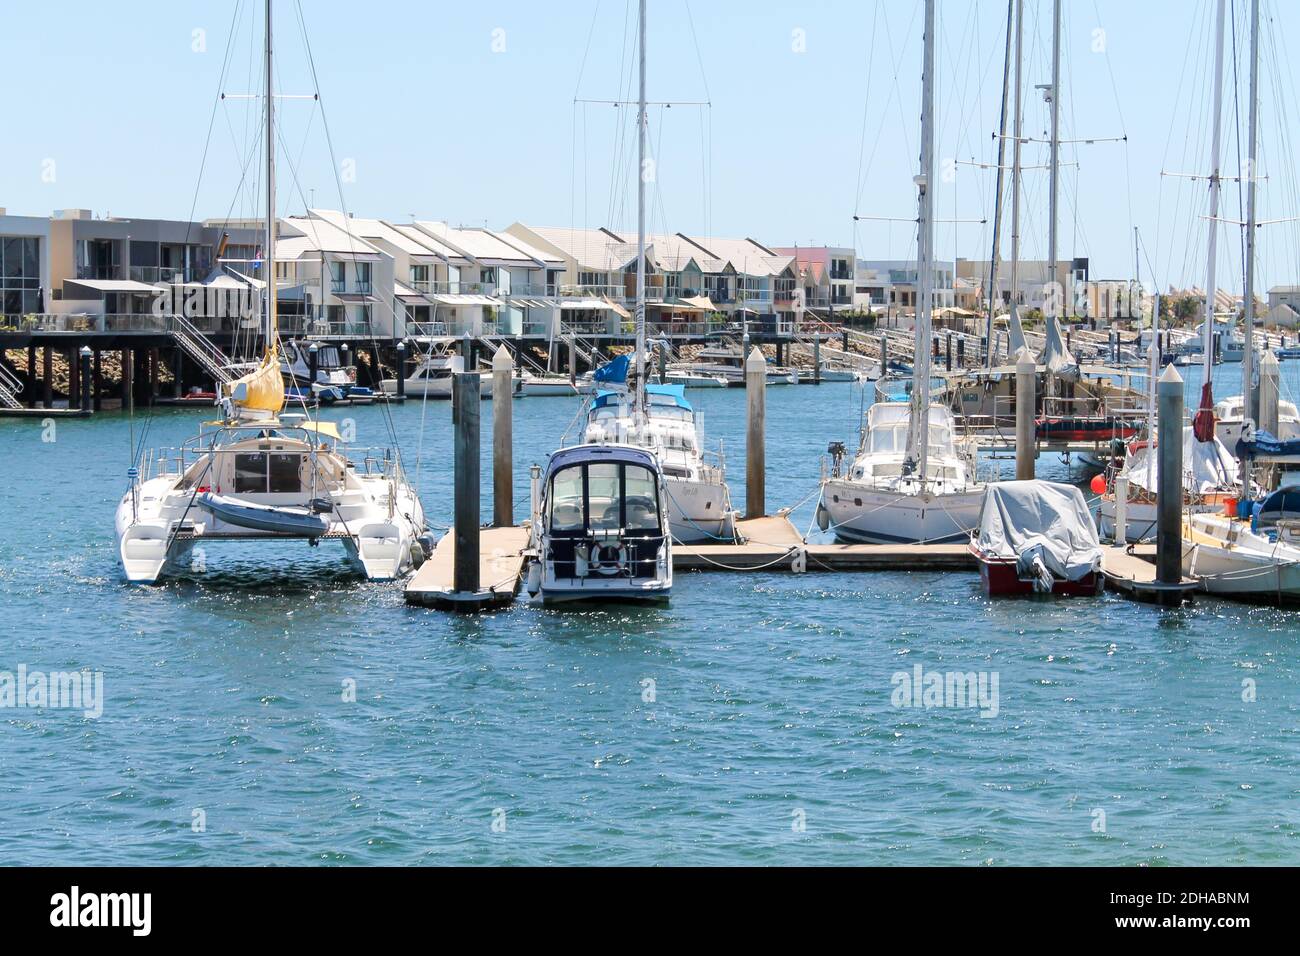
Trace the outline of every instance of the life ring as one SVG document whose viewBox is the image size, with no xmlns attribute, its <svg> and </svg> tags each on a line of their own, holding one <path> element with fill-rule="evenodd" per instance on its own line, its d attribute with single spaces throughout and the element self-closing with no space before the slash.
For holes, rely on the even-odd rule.
<svg viewBox="0 0 1300 956">
<path fill-rule="evenodd" d="M 614 545 L 601 545 L 594 548 L 589 563 L 589 570 L 607 577 L 621 573 L 624 569 L 626 556 L 624 549 Z"/>
</svg>

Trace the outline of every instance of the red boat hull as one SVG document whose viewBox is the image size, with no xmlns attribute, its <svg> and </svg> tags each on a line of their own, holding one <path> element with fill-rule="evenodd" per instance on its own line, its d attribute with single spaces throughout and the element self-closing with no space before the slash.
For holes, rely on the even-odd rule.
<svg viewBox="0 0 1300 956">
<path fill-rule="evenodd" d="M 971 545 L 970 550 L 980 564 L 981 580 L 986 594 L 992 597 L 1030 595 L 1036 593 L 1033 581 L 1021 579 L 1017 572 L 1017 562 L 1013 559 L 990 557 Z M 1094 596 L 1102 592 L 1105 578 L 1098 572 L 1093 572 L 1078 581 L 1055 580 L 1051 591 L 1052 595 L 1071 596 Z"/>
</svg>

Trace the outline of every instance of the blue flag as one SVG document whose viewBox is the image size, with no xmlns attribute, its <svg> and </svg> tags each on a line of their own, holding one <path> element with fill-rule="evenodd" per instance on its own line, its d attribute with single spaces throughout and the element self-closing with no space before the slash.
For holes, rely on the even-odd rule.
<svg viewBox="0 0 1300 956">
<path fill-rule="evenodd" d="M 627 379 L 630 358 L 627 354 L 618 356 L 595 371 L 593 377 L 594 381 L 604 383 L 625 383 Z"/>
</svg>

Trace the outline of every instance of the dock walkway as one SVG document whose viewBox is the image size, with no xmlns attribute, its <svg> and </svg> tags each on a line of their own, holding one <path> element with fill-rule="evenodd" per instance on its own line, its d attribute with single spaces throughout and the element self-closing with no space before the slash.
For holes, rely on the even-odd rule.
<svg viewBox="0 0 1300 956">
<path fill-rule="evenodd" d="M 512 602 L 519 588 L 528 538 L 528 529 L 524 526 L 485 528 L 480 530 L 479 591 L 469 594 L 454 592 L 454 566 L 455 536 L 451 529 L 439 540 L 432 554 L 409 581 L 405 589 L 405 597 L 408 604 L 449 609 L 473 610 L 506 605 Z"/>
<path fill-rule="evenodd" d="M 1195 579 L 1183 576 L 1178 584 L 1164 584 L 1156 581 L 1155 545 L 1112 545 L 1103 547 L 1102 568 L 1108 587 L 1140 600 L 1164 602 L 1171 599 L 1175 602 L 1190 598 L 1200 585 Z"/>
</svg>

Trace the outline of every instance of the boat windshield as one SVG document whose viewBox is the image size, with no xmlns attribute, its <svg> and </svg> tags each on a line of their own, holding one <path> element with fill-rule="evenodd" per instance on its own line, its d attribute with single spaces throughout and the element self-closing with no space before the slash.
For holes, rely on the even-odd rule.
<svg viewBox="0 0 1300 956">
<path fill-rule="evenodd" d="M 658 532 L 660 528 L 658 485 L 653 471 L 639 465 L 619 462 L 594 462 L 572 465 L 556 472 L 551 478 L 549 523 L 552 534 L 580 536 L 595 532 L 617 532 L 621 531 Z"/>
</svg>

